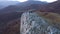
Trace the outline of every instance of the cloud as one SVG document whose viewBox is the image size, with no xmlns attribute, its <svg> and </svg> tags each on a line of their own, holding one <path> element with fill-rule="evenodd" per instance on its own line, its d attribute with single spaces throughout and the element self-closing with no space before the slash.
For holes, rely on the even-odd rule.
<svg viewBox="0 0 60 34">
<path fill-rule="evenodd" d="M 49 2 L 54 2 L 58 0 L 39 0 L 41 1 L 45 1 L 51 3 Z"/>
</svg>

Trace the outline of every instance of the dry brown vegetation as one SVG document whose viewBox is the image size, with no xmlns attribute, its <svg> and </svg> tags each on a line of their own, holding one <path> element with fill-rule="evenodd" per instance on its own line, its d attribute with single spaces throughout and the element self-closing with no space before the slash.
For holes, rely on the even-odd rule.
<svg viewBox="0 0 60 34">
<path fill-rule="evenodd" d="M 60 29 L 60 14 L 49 12 L 36 12 L 46 20 L 48 21 L 48 23 Z"/>
<path fill-rule="evenodd" d="M 10 21 L 7 25 L 3 30 L 2 34 L 20 34 L 20 19 L 18 19 Z"/>
</svg>

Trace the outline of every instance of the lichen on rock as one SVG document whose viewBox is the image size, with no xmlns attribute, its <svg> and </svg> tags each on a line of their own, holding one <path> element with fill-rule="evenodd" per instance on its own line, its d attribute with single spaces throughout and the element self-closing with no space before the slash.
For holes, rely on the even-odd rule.
<svg viewBox="0 0 60 34">
<path fill-rule="evenodd" d="M 26 12 L 22 14 L 21 18 L 21 22 L 20 33 L 23 34 L 60 34 L 60 30 L 50 25 L 45 21 L 47 20 L 45 20 L 35 12 Z"/>
</svg>

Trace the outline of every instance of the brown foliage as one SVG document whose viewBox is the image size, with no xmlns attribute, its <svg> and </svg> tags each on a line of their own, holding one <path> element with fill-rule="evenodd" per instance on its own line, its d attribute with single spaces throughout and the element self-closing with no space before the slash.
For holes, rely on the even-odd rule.
<svg viewBox="0 0 60 34">
<path fill-rule="evenodd" d="M 20 19 L 18 19 L 10 21 L 7 25 L 7 28 L 6 26 L 2 33 L 5 34 L 20 34 Z"/>
</svg>

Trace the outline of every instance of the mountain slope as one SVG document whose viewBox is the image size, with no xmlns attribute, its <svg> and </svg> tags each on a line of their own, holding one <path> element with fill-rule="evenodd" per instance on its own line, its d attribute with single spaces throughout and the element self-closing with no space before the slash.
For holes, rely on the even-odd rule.
<svg viewBox="0 0 60 34">
<path fill-rule="evenodd" d="M 20 18 L 16 19 L 10 21 L 6 24 L 4 28 L 0 29 L 0 34 L 20 34 Z"/>
<path fill-rule="evenodd" d="M 56 2 L 51 3 L 45 6 L 44 9 L 45 7 L 44 11 L 50 12 L 59 13 L 60 15 L 60 1 L 56 1 Z"/>
</svg>

